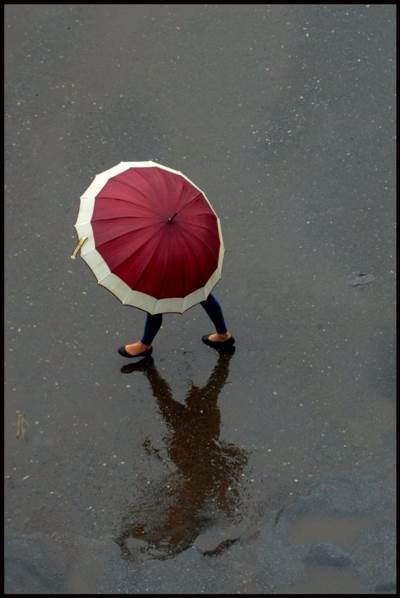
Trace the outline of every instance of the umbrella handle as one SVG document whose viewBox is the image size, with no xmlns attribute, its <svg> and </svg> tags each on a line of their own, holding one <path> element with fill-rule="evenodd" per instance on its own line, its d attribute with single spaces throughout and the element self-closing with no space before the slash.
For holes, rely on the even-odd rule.
<svg viewBox="0 0 400 598">
<path fill-rule="evenodd" d="M 76 259 L 76 256 L 78 252 L 86 241 L 87 241 L 88 237 L 82 237 L 84 238 L 80 239 L 73 253 L 70 257 L 72 258 L 70 259 Z"/>
</svg>

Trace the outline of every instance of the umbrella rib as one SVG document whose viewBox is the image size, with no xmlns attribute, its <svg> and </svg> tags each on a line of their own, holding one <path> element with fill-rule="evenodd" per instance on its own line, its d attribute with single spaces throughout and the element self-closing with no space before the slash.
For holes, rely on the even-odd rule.
<svg viewBox="0 0 400 598">
<path fill-rule="evenodd" d="M 144 268 L 138 278 L 134 281 L 133 285 L 136 286 L 142 278 L 144 274 L 148 268 L 150 264 L 151 260 L 156 252 L 162 240 L 162 238 L 160 238 L 158 243 L 156 245 L 151 255 L 147 260 L 147 262 Z M 153 236 L 152 239 L 154 236 L 153 234 Z"/>
<path fill-rule="evenodd" d="M 114 270 L 119 267 L 124 263 L 127 261 L 134 255 L 144 246 L 150 242 L 159 232 L 160 231 L 157 231 L 150 237 L 144 241 L 141 245 L 136 248 L 134 252 L 131 253 L 128 257 L 124 259 L 120 262 L 117 265 L 113 266 L 113 270 Z"/>
<path fill-rule="evenodd" d="M 179 209 L 178 213 L 181 212 L 194 201 L 197 199 L 202 197 L 202 194 L 199 192 L 198 192 L 195 197 L 192 198 L 188 203 L 184 204 L 180 210 Z"/>
<path fill-rule="evenodd" d="M 193 218 L 199 216 L 211 216 L 215 218 L 216 216 L 213 212 L 209 211 L 204 211 L 192 215 Z"/>
<path fill-rule="evenodd" d="M 182 222 L 178 223 L 182 226 L 183 225 L 191 227 L 190 226 L 207 230 L 211 232 L 209 226 L 202 225 L 196 224 L 198 223 L 193 223 L 189 221 L 190 222 Z"/>
<path fill-rule="evenodd" d="M 162 292 L 164 288 L 167 278 L 165 275 L 166 272 L 168 267 L 168 260 L 169 262 L 168 255 L 168 251 L 165 251 L 165 259 L 163 271 L 162 276 L 160 276 L 161 284 L 160 288 L 158 290 L 158 298 L 162 297 Z"/>
<path fill-rule="evenodd" d="M 137 170 L 135 170 L 135 174 L 139 176 L 144 180 L 147 185 L 152 186 L 150 182 L 145 178 L 147 177 L 144 177 L 142 173 Z"/>
<path fill-rule="evenodd" d="M 120 219 L 126 219 L 144 218 L 148 218 L 151 216 L 141 216 L 138 215 L 134 216 L 121 216 L 106 218 L 94 218 L 90 221 L 93 222 L 101 222 L 112 221 Z"/>
<path fill-rule="evenodd" d="M 212 250 L 206 242 L 200 237 L 191 231 L 189 234 L 195 237 L 200 241 L 206 246 L 208 250 L 212 252 Z M 184 232 L 186 232 L 185 230 Z"/>
<path fill-rule="evenodd" d="M 195 262 L 197 266 L 197 270 L 201 277 L 202 278 L 203 278 L 203 274 L 201 266 L 200 267 L 197 255 L 197 254 L 191 247 L 187 242 L 184 236 L 184 231 L 181 230 L 181 237 L 184 243 L 188 249 L 189 251 L 194 257 Z"/>
<path fill-rule="evenodd" d="M 155 234 L 150 237 L 135 249 L 136 250 L 132 253 L 126 258 L 120 262 L 115 266 L 113 266 L 113 271 L 112 269 L 111 274 L 113 274 L 116 269 L 120 267 L 123 263 L 129 260 L 130 258 L 141 250 L 143 246 L 150 242 L 159 232 L 158 230 Z M 99 282 L 100 282 L 109 276 L 109 274 L 103 278 L 98 281 Z M 118 276 L 117 274 L 114 276 Z"/>
<path fill-rule="evenodd" d="M 179 195 L 176 200 L 176 206 L 178 206 L 180 202 L 182 196 L 186 190 L 183 180 L 180 177 L 179 179 L 182 185 Z M 178 210 L 178 212 L 176 213 L 178 213 L 182 210 Z"/>
<path fill-rule="evenodd" d="M 131 188 L 129 189 L 133 189 L 139 193 L 148 201 L 149 201 L 149 199 L 141 190 L 136 187 L 127 183 L 124 181 L 119 181 L 114 177 L 110 179 L 110 181 L 114 181 L 117 183 L 121 183 L 121 185 L 126 185 L 124 186 Z M 142 178 L 147 182 L 145 183 L 149 184 L 149 183 L 143 176 Z M 137 173 L 140 177 L 141 176 L 139 172 L 135 172 L 136 175 Z"/>
<path fill-rule="evenodd" d="M 165 193 L 165 197 L 168 197 L 170 193 L 168 188 L 167 177 L 165 174 L 163 175 L 158 168 L 154 168 L 155 173 L 158 180 L 159 181 L 161 180 L 162 185 L 164 188 Z M 144 177 L 142 173 L 138 173 L 146 182 L 148 184 L 155 189 L 156 195 L 157 193 L 157 187 L 158 183 L 150 182 Z"/>
<path fill-rule="evenodd" d="M 179 264 L 181 276 L 180 278 L 179 276 L 179 293 L 181 294 L 176 293 L 177 298 L 178 297 L 184 297 L 185 295 L 186 281 L 186 271 L 185 264 L 180 259 Z M 178 241 L 176 233 L 175 236 L 171 237 L 171 243 L 173 247 L 174 245 L 174 249 L 176 252 L 176 242 Z M 179 249 L 179 244 L 178 246 L 178 251 Z M 178 228 L 177 231 L 179 230 Z M 178 290 L 178 285 L 177 288 Z"/>
<path fill-rule="evenodd" d="M 139 228 L 139 229 L 132 230 L 125 233 L 123 233 L 112 238 L 106 241 L 105 241 L 98 245 L 96 245 L 96 249 L 103 246 L 108 243 L 124 236 L 129 235 L 133 233 L 135 233 L 139 230 L 142 230 L 150 227 L 155 225 L 153 224 L 145 226 Z"/>
<path fill-rule="evenodd" d="M 124 185 L 129 187 L 129 188 L 133 189 L 139 193 L 147 200 L 148 200 L 148 198 L 143 191 L 124 181 L 120 180 L 118 180 L 114 177 L 108 180 L 112 180 L 118 183 L 120 183 Z M 136 172 L 135 172 L 135 174 L 140 174 Z"/>
<path fill-rule="evenodd" d="M 157 194 L 157 188 L 154 189 L 153 187 L 153 183 L 148 181 L 144 175 L 136 170 L 135 169 L 135 174 L 139 176 L 144 180 L 146 184 L 150 186 L 155 193 L 156 193 L 157 197 L 159 197 L 159 194 Z M 165 189 L 166 187 L 164 181 L 163 182 Z M 159 176 L 161 176 L 161 173 L 159 173 Z"/>
<path fill-rule="evenodd" d="M 153 213 L 156 214 L 158 213 L 153 210 L 151 210 L 151 209 L 148 205 L 144 204 L 139 204 L 132 201 L 121 198 L 115 197 L 103 196 L 99 195 L 98 197 L 97 195 L 97 199 L 109 199 L 115 201 L 121 201 L 138 207 L 142 207 L 147 209 Z"/>
<path fill-rule="evenodd" d="M 136 187 L 127 183 L 124 181 L 116 181 L 117 183 L 121 183 L 132 189 L 133 189 L 142 195 L 143 195 L 144 198 L 148 200 L 149 199 L 145 194 L 145 193 Z M 150 187 L 152 186 L 146 178 L 141 173 L 136 170 L 135 169 L 135 174 L 141 177 Z"/>
<path fill-rule="evenodd" d="M 161 284 L 157 291 L 157 299 L 159 300 L 162 296 L 163 290 L 167 281 L 167 278 L 166 273 L 168 268 L 169 262 L 169 253 L 167 249 L 164 251 L 165 255 L 165 260 L 163 266 L 163 271 L 161 276 L 160 274 L 160 282 Z M 170 248 L 170 241 L 167 236 L 167 239 L 169 244 L 168 249 Z"/>
</svg>

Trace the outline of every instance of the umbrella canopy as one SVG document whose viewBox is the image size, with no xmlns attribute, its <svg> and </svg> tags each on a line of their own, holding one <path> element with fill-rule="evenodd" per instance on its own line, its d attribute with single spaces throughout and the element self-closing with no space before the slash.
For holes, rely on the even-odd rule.
<svg viewBox="0 0 400 598">
<path fill-rule="evenodd" d="M 220 221 L 203 191 L 180 172 L 151 161 L 143 162 L 123 162 L 96 176 L 92 183 L 81 197 L 79 214 L 75 227 L 80 239 L 87 237 L 87 241 L 83 244 L 80 255 L 93 271 L 99 283 L 110 291 L 124 304 L 135 306 L 151 314 L 173 312 L 182 313 L 206 298 L 221 276 L 224 249 Z"/>
</svg>

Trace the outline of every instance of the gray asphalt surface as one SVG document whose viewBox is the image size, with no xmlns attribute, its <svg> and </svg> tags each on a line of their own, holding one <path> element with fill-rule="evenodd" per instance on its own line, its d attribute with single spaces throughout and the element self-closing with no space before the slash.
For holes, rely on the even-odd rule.
<svg viewBox="0 0 400 598">
<path fill-rule="evenodd" d="M 395 411 L 395 9 L 393 5 L 7 5 L 5 10 L 6 150 L 5 266 L 6 270 L 6 399 L 5 403 L 6 591 L 42 593 L 395 593 L 394 491 Z M 154 362 L 136 370 L 117 354 L 116 347 L 140 339 L 144 320 L 142 311 L 124 306 L 100 286 L 82 260 L 71 262 L 80 197 L 96 174 L 121 161 L 153 160 L 182 171 L 204 190 L 221 218 L 226 249 L 223 277 L 215 289 L 237 344 L 235 354 L 220 357 L 199 340 L 213 328 L 200 306 L 181 315 L 167 315 L 154 345 Z"/>
</svg>

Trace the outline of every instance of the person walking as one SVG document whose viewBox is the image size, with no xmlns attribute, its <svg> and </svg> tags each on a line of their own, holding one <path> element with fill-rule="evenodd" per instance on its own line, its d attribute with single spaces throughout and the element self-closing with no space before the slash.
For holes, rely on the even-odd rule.
<svg viewBox="0 0 400 598">
<path fill-rule="evenodd" d="M 235 342 L 234 338 L 227 328 L 225 322 L 221 306 L 215 296 L 210 293 L 205 301 L 200 302 L 216 328 L 216 333 L 207 334 L 202 337 L 202 341 L 207 345 L 217 349 L 222 349 L 226 347 L 231 347 Z M 162 323 L 162 314 L 156 314 L 152 315 L 148 313 L 146 319 L 144 333 L 141 340 L 134 343 L 123 346 L 118 349 L 119 354 L 127 358 L 138 357 L 142 357 L 151 355 L 153 350 L 152 343 L 160 328 Z"/>
<path fill-rule="evenodd" d="M 122 162 L 97 175 L 81 197 L 80 209 L 75 226 L 80 241 L 70 258 L 75 259 L 78 252 L 96 276 L 98 283 L 107 289 L 124 304 L 139 308 L 147 314 L 142 340 L 118 348 L 118 353 L 129 358 L 150 355 L 153 350 L 152 343 L 161 326 L 163 315 L 169 313 L 183 313 L 198 303 L 202 305 L 217 331 L 201 337 L 204 343 L 217 349 L 232 346 L 235 341 L 226 326 L 220 304 L 210 292 L 221 278 L 225 250 L 220 219 L 203 191 L 181 172 L 152 161 Z"/>
</svg>

